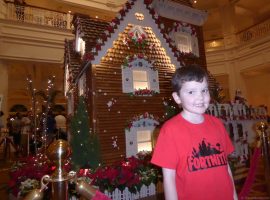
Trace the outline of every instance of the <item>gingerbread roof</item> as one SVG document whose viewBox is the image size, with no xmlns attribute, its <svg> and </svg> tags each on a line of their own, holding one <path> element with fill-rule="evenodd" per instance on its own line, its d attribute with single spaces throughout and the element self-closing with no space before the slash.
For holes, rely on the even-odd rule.
<svg viewBox="0 0 270 200">
<path fill-rule="evenodd" d="M 101 59 L 113 45 L 113 42 L 118 38 L 120 33 L 123 33 L 126 27 L 130 24 L 138 25 L 144 27 L 151 27 L 152 31 L 159 40 L 167 55 L 171 58 L 171 62 L 176 68 L 181 66 L 177 59 L 177 55 L 173 51 L 165 36 L 163 31 L 164 25 L 157 23 L 159 17 L 151 7 L 150 1 L 132 0 L 127 2 L 125 6 L 119 13 L 115 19 L 113 19 L 111 23 L 101 22 L 98 20 L 87 17 L 78 16 L 74 21 L 75 23 L 74 25 L 77 30 L 81 36 L 86 42 L 86 52 L 83 59 L 85 64 L 89 62 L 92 64 L 96 64 L 100 63 Z M 144 16 L 144 20 L 137 20 L 135 13 L 139 13 Z"/>
<path fill-rule="evenodd" d="M 78 78 L 90 64 L 99 64 L 101 60 L 106 54 L 108 49 L 111 49 L 115 41 L 119 36 L 125 29 L 130 24 L 137 25 L 143 27 L 151 27 L 152 32 L 159 41 L 164 50 L 166 55 L 170 57 L 170 61 L 176 68 L 182 66 L 186 64 L 185 59 L 182 58 L 188 57 L 188 60 L 194 59 L 192 55 L 187 55 L 179 51 L 167 33 L 161 17 L 155 11 L 152 6 L 152 0 L 129 0 L 125 5 L 123 9 L 119 11 L 119 15 L 109 23 L 98 19 L 94 19 L 84 15 L 77 15 L 74 19 L 73 23 L 77 32 L 80 36 L 86 43 L 85 49 L 85 53 L 83 57 L 83 64 L 79 74 Z M 136 16 L 137 13 L 144 15 L 144 20 L 139 20 Z M 190 26 L 185 23 L 179 22 L 176 26 Z M 190 7 L 190 6 L 186 1 L 180 3 Z M 175 3 L 177 4 L 180 2 L 175 0 L 171 2 Z M 181 16 L 178 17 L 181 19 Z"/>
<path fill-rule="evenodd" d="M 86 52 L 91 52 L 91 50 L 95 47 L 97 43 L 97 39 L 99 39 L 105 31 L 109 25 L 109 22 L 108 22 L 101 20 L 88 17 L 90 16 L 80 15 L 75 15 L 74 18 L 73 23 L 76 30 L 79 31 L 79 35 L 82 37 L 86 44 L 85 51 Z"/>
</svg>

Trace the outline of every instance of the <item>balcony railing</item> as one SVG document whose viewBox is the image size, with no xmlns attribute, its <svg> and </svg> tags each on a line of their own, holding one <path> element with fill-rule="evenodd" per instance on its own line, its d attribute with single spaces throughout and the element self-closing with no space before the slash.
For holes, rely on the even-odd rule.
<svg viewBox="0 0 270 200">
<path fill-rule="evenodd" d="M 239 40 L 240 43 L 244 43 L 247 42 L 264 37 L 268 35 L 269 35 L 270 31 L 270 19 L 267 20 L 261 23 L 251 27 L 245 30 L 238 33 L 237 36 Z"/>
<path fill-rule="evenodd" d="M 64 13 L 46 9 L 41 8 L 27 5 L 23 6 L 24 5 L 17 5 L 11 2 L 5 2 L 1 1 L 0 18 L 9 19 L 7 20 L 12 20 L 29 23 L 42 25 L 55 27 L 63 29 L 72 29 L 71 21 L 73 16 L 69 13 Z"/>
<path fill-rule="evenodd" d="M 257 40 L 270 35 L 270 19 L 267 20 L 261 23 L 248 28 L 240 32 L 236 33 L 236 44 L 238 45 L 242 45 L 249 42 Z M 205 41 L 205 48 L 207 52 L 211 51 L 220 50 L 225 48 L 224 39 L 225 38 L 220 38 L 213 40 Z"/>
</svg>

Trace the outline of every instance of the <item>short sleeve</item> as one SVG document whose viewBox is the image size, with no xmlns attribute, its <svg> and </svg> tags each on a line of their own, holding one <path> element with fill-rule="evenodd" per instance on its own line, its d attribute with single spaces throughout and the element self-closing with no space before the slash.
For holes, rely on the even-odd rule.
<svg viewBox="0 0 270 200">
<path fill-rule="evenodd" d="M 153 156 L 151 162 L 152 163 L 161 167 L 166 168 L 172 169 L 176 169 L 178 161 L 177 151 L 174 138 L 173 135 L 173 131 L 168 128 L 168 126 L 163 126 L 161 129 L 154 151 Z"/>
</svg>

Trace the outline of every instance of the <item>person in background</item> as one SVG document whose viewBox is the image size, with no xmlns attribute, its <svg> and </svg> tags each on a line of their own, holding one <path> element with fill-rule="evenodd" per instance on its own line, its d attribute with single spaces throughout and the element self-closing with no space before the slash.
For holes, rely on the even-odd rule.
<svg viewBox="0 0 270 200">
<path fill-rule="evenodd" d="M 49 110 L 47 115 L 46 124 L 46 128 L 48 143 L 49 144 L 54 140 L 56 131 L 56 122 L 52 111 L 50 110 Z"/>
<path fill-rule="evenodd" d="M 4 128 L 4 124 L 2 118 L 4 114 L 4 112 L 2 111 L 0 111 L 0 132 L 1 134 L 1 129 Z"/>
<path fill-rule="evenodd" d="M 25 157 L 28 154 L 29 150 L 29 144 L 32 128 L 32 112 L 30 111 L 22 117 L 21 121 L 22 125 L 21 136 L 21 141 L 22 153 Z"/>
<path fill-rule="evenodd" d="M 14 3 L 16 11 L 17 20 L 24 21 L 25 16 L 24 12 L 26 3 L 25 2 L 24 0 L 14 0 Z"/>
<path fill-rule="evenodd" d="M 66 117 L 61 113 L 59 113 L 59 114 L 55 116 L 56 125 L 57 133 L 57 139 L 62 139 L 67 140 L 66 129 Z"/>
<path fill-rule="evenodd" d="M 237 199 L 231 172 L 229 167 L 227 157 L 235 150 L 230 140 L 229 136 L 220 120 L 212 116 L 205 114 L 210 102 L 210 97 L 208 87 L 208 75 L 206 70 L 199 66 L 191 65 L 177 69 L 172 79 L 172 85 L 173 91 L 172 95 L 174 100 L 177 104 L 182 106 L 182 111 L 177 115 L 165 122 L 161 129 L 151 162 L 162 167 L 164 191 L 166 200 L 197 200 L 201 199 L 212 200 L 230 200 Z"/>
<path fill-rule="evenodd" d="M 21 149 L 20 150 L 21 146 L 21 127 L 22 129 L 21 115 L 20 113 L 16 113 L 15 117 L 11 123 L 12 129 L 12 134 L 14 143 L 16 150 L 16 155 L 18 155 Z"/>
</svg>

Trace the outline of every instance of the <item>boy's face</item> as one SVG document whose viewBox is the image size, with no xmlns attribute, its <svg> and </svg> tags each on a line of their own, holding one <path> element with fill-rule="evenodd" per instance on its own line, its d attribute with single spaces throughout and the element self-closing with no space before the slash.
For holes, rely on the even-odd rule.
<svg viewBox="0 0 270 200">
<path fill-rule="evenodd" d="M 179 96 L 176 92 L 173 93 L 173 97 L 176 103 L 181 105 L 183 109 L 183 112 L 191 117 L 194 116 L 198 115 L 202 115 L 207 109 L 209 105 L 210 100 L 210 96 L 208 88 L 208 84 L 205 78 L 204 78 L 202 82 L 190 81 L 186 82 L 182 84 L 182 87 L 179 92 Z"/>
</svg>

